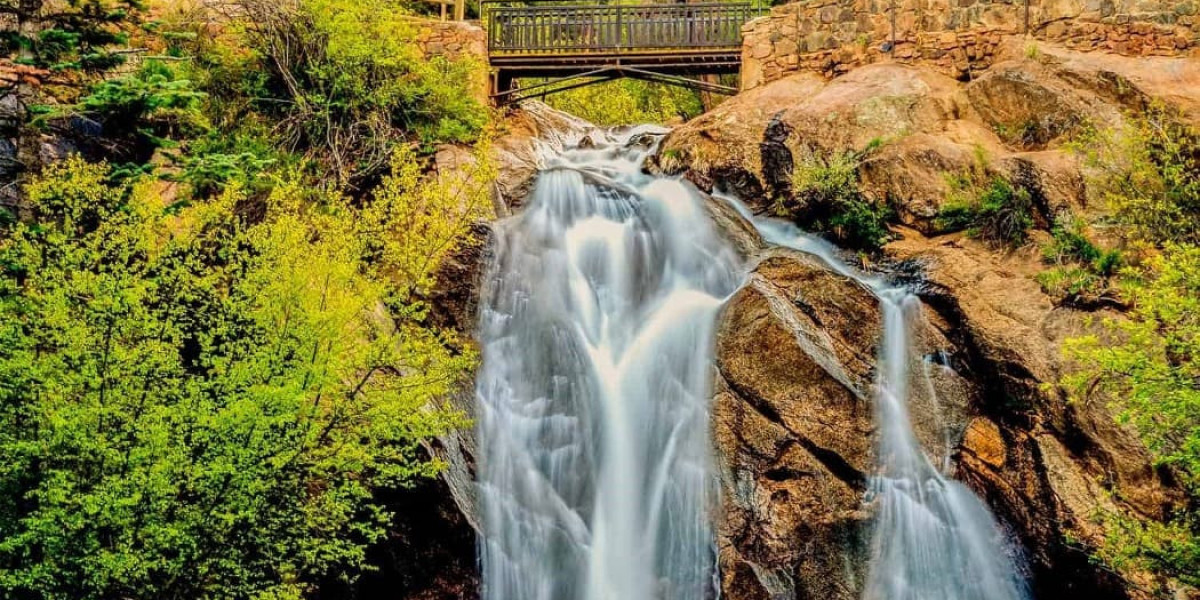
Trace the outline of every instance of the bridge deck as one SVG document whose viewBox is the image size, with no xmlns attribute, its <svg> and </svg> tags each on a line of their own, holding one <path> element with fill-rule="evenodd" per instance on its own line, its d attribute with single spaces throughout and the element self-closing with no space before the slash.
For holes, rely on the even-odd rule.
<svg viewBox="0 0 1200 600">
<path fill-rule="evenodd" d="M 759 13 L 749 2 L 674 4 L 580 4 L 569 2 L 540 2 L 530 5 L 508 6 L 498 1 L 485 2 L 485 18 L 488 34 L 489 62 L 497 74 L 497 96 L 510 95 L 509 82 L 518 77 L 565 77 L 591 73 L 602 77 L 632 76 L 683 84 L 696 83 L 682 77 L 709 74 L 736 73 L 741 63 L 741 26 Z M 710 84 L 711 91 L 726 91 Z"/>
</svg>

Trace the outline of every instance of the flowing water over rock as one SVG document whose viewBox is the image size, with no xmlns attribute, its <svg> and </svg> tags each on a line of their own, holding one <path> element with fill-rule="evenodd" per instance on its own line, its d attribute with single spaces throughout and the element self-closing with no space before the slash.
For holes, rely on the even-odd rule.
<svg viewBox="0 0 1200 600">
<path fill-rule="evenodd" d="M 485 292 L 479 333 L 484 359 L 477 381 L 483 597 L 487 600 L 703 600 L 717 596 L 713 523 L 716 489 L 710 455 L 709 406 L 715 323 L 722 304 L 741 284 L 746 272 L 731 244 L 715 228 L 700 196 L 681 181 L 643 174 L 640 165 L 662 132 L 641 128 L 620 133 L 593 133 L 590 147 L 568 150 L 542 171 L 523 213 L 501 222 Z M 914 435 L 906 408 L 913 388 L 930 391 L 927 364 L 911 350 L 910 331 L 921 317 L 919 301 L 904 290 L 858 273 L 838 260 L 834 248 L 788 224 L 753 218 L 739 203 L 729 199 L 768 241 L 817 256 L 836 272 L 864 283 L 879 299 L 885 323 L 877 370 L 878 466 L 866 501 L 875 514 L 864 600 L 1022 600 L 1029 595 L 1007 551 L 1004 537 L 981 500 L 932 464 Z M 946 469 L 949 448 L 936 449 Z M 924 373 L 925 386 L 910 385 Z"/>
<path fill-rule="evenodd" d="M 915 325 L 922 319 L 920 300 L 902 288 L 892 286 L 882 279 L 861 275 L 838 259 L 835 247 L 785 222 L 756 218 L 734 198 L 724 198 L 755 225 L 767 242 L 815 255 L 840 274 L 860 281 L 878 297 L 884 322 L 877 367 L 875 406 L 877 426 L 877 472 L 872 479 L 867 501 L 875 515 L 871 537 L 870 560 L 863 600 L 1024 600 L 1030 593 L 1010 554 L 1014 552 L 984 504 L 967 487 L 947 477 L 933 465 L 913 433 L 907 409 L 914 377 L 912 366 L 920 362 L 924 393 L 935 394 L 929 378 L 931 362 L 915 355 L 910 338 Z M 942 447 L 942 460 L 948 460 L 948 448 Z"/>
<path fill-rule="evenodd" d="M 484 534 L 481 546 L 485 600 L 701 600 L 715 595 L 712 514 L 716 492 L 711 466 L 708 412 L 714 327 L 721 304 L 740 284 L 744 272 L 732 247 L 714 230 L 698 194 L 678 181 L 643 175 L 639 166 L 660 132 L 634 129 L 623 134 L 610 133 L 591 148 L 568 151 L 541 173 L 524 213 L 499 224 L 497 249 L 487 284 L 479 333 L 484 359 L 478 379 L 479 497 Z"/>
</svg>

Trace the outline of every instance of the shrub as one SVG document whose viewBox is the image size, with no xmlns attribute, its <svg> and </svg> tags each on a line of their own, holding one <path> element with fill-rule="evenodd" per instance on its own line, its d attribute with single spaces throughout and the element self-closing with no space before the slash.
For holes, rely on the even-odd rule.
<svg viewBox="0 0 1200 600">
<path fill-rule="evenodd" d="M 1124 256 L 1119 249 L 1101 250 L 1086 235 L 1087 224 L 1083 219 L 1064 215 L 1058 219 L 1052 230 L 1052 237 L 1042 248 L 1044 262 L 1057 266 L 1038 275 L 1037 279 L 1046 293 L 1061 300 L 1073 297 L 1102 295 L 1110 290 L 1111 280 L 1124 265 Z"/>
<path fill-rule="evenodd" d="M 1033 223 L 1032 200 L 1028 191 L 1014 186 L 1002 177 L 993 176 L 986 185 L 979 186 L 970 179 L 962 177 L 950 179 L 954 197 L 942 208 L 934 224 L 939 230 L 948 231 L 966 229 L 970 236 L 980 238 L 991 245 L 1015 247 L 1025 243 Z"/>
<path fill-rule="evenodd" d="M 1158 464 L 1172 470 L 1192 497 L 1189 507 L 1168 524 L 1132 522 L 1117 515 L 1110 515 L 1109 539 L 1101 550 L 1101 556 L 1119 565 L 1130 563 L 1176 576 L 1193 585 L 1200 585 L 1200 519 L 1195 510 L 1200 494 L 1200 389 L 1195 382 L 1200 381 L 1200 246 L 1170 244 L 1161 254 L 1151 258 L 1135 277 L 1129 279 L 1133 308 L 1127 319 L 1105 321 L 1109 336 L 1091 335 L 1068 340 L 1065 348 L 1067 356 L 1077 361 L 1078 371 L 1063 380 L 1077 400 L 1090 401 L 1099 394 L 1113 406 L 1120 422 L 1130 424 L 1146 444 Z"/>
<path fill-rule="evenodd" d="M 221 48 L 202 59 L 225 74 L 246 78 L 236 85 L 215 76 L 209 78 L 214 94 L 232 95 L 231 102 L 275 121 L 282 146 L 308 154 L 334 176 L 342 188 L 358 188 L 385 172 L 395 147 L 417 140 L 427 146 L 443 142 L 473 142 L 488 122 L 490 114 L 470 86 L 480 80 L 485 65 L 473 60 L 450 61 L 440 57 L 425 57 L 415 39 L 418 30 L 402 5 L 384 0 L 300 0 L 295 3 L 279 3 L 272 0 L 238 0 L 245 17 L 245 38 L 240 41 L 253 51 L 247 54 Z M 238 96 L 250 94 L 249 104 Z"/>
<path fill-rule="evenodd" d="M 1101 279 L 1087 269 L 1076 266 L 1068 266 L 1064 267 L 1055 267 L 1038 273 L 1036 279 L 1046 293 L 1055 298 L 1062 299 L 1070 297 L 1085 295 L 1097 295 L 1102 292 Z"/>
<path fill-rule="evenodd" d="M 1102 252 L 1091 241 L 1086 234 L 1087 222 L 1081 218 L 1063 214 L 1057 221 L 1051 231 L 1052 239 L 1042 247 L 1043 258 L 1046 262 L 1059 265 L 1068 263 L 1089 264 L 1101 258 Z"/>
<path fill-rule="evenodd" d="M 847 246 L 862 249 L 876 249 L 886 242 L 890 235 L 887 224 L 892 212 L 889 207 L 869 200 L 859 190 L 858 169 L 865 156 L 878 145 L 874 143 L 862 152 L 846 152 L 824 155 L 811 150 L 802 154 L 793 171 L 791 179 L 792 195 L 776 209 L 812 230 L 830 234 L 833 239 Z"/>
<path fill-rule="evenodd" d="M 372 493 L 439 471 L 420 451 L 420 443 L 465 421 L 441 401 L 468 372 L 475 357 L 450 334 L 425 327 L 396 291 L 413 285 L 374 258 L 366 225 L 380 221 L 334 196 L 306 197 L 304 186 L 290 183 L 274 189 L 266 216 L 252 225 L 236 217 L 237 190 L 168 215 L 147 184 L 112 184 L 105 168 L 73 159 L 50 168 L 27 189 L 34 220 L 16 225 L 0 247 L 0 417 L 0 596 L 7 598 L 299 598 L 324 577 L 353 579 L 389 518 Z M 440 242 L 409 253 L 440 257 L 446 240 Z"/>
<path fill-rule="evenodd" d="M 1200 243 L 1200 131 L 1175 119 L 1166 109 L 1156 108 L 1139 117 L 1127 120 L 1127 126 L 1120 130 L 1099 131 L 1092 129 L 1080 136 L 1075 145 L 1084 155 L 1085 161 L 1093 170 L 1088 179 L 1089 191 L 1112 211 L 1118 223 L 1126 226 L 1133 238 L 1157 245 L 1168 243 Z"/>
</svg>

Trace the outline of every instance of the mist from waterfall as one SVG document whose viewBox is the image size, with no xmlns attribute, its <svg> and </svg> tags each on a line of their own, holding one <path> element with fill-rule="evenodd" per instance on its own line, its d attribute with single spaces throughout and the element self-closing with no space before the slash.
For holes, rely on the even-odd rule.
<svg viewBox="0 0 1200 600">
<path fill-rule="evenodd" d="M 883 318 L 883 334 L 878 358 L 875 397 L 877 432 L 877 470 L 871 480 L 866 502 L 874 513 L 870 546 L 870 561 L 862 600 L 1024 600 L 1031 597 L 1011 555 L 1004 535 L 984 503 L 964 485 L 946 476 L 930 461 L 913 432 L 907 408 L 912 390 L 915 363 L 923 363 L 918 373 L 929 393 L 934 391 L 927 366 L 912 344 L 913 327 L 922 321 L 921 304 L 914 295 L 879 278 L 866 276 L 839 260 L 835 247 L 787 222 L 756 217 L 735 198 L 722 197 L 756 227 L 766 242 L 818 256 L 834 271 L 863 283 L 878 298 Z M 948 456 L 943 456 L 945 468 L 949 467 Z"/>
<path fill-rule="evenodd" d="M 477 379 L 478 499 L 483 531 L 480 545 L 484 600 L 700 600 L 716 597 L 713 521 L 717 492 L 710 455 L 709 410 L 714 329 L 720 305 L 741 285 L 744 270 L 730 244 L 714 229 L 699 195 L 681 181 L 644 175 L 640 166 L 662 131 L 643 128 L 607 134 L 591 147 L 566 151 L 542 171 L 523 212 L 498 224 L 496 248 L 485 287 L 479 333 L 484 359 Z"/>
</svg>

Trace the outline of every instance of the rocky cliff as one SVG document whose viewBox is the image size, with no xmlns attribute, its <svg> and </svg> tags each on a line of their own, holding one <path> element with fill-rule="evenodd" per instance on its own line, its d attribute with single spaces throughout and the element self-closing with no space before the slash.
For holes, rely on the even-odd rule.
<svg viewBox="0 0 1200 600">
<path fill-rule="evenodd" d="M 939 235 L 936 217 L 949 194 L 947 176 L 977 167 L 1016 182 L 1032 194 L 1036 222 L 1046 228 L 1060 210 L 1090 211 L 1081 164 L 1065 146 L 1081 126 L 1109 127 L 1153 104 L 1171 105 L 1185 120 L 1200 121 L 1200 64 L 1184 58 L 1132 58 L 1045 45 L 1035 54 L 1014 46 L 999 50 L 995 63 L 966 82 L 947 76 L 935 65 L 885 63 L 863 66 L 829 80 L 820 73 L 798 73 L 744 93 L 671 133 L 650 168 L 684 175 L 702 188 L 731 190 L 762 212 L 787 195 L 794 155 L 804 152 L 831 153 L 877 146 L 858 170 L 862 194 L 893 209 L 902 225 L 884 252 L 894 274 L 921 292 L 928 328 L 921 338 L 925 353 L 946 357 L 933 386 L 941 408 L 914 406 L 914 421 L 928 452 L 936 453 L 947 439 L 955 476 L 975 489 L 1022 544 L 1037 597 L 1147 598 L 1176 585 L 1143 573 L 1116 574 L 1089 561 L 1088 549 L 1105 535 L 1094 514 L 1102 510 L 1158 520 L 1180 499 L 1168 476 L 1157 472 L 1132 433 L 1117 426 L 1103 406 L 1070 403 L 1056 382 L 1069 366 L 1060 356 L 1061 341 L 1086 331 L 1094 315 L 1055 305 L 1032 278 L 1039 268 L 1034 250 L 994 251 L 959 234 Z M 715 434 L 724 469 L 724 519 L 720 542 L 724 593 L 729 598 L 858 598 L 863 575 L 864 481 L 871 468 L 871 415 L 867 391 L 879 335 L 877 310 L 870 294 L 803 257 L 763 248 L 750 253 L 759 266 L 727 310 L 718 349 L 719 388 L 714 406 Z"/>
</svg>

